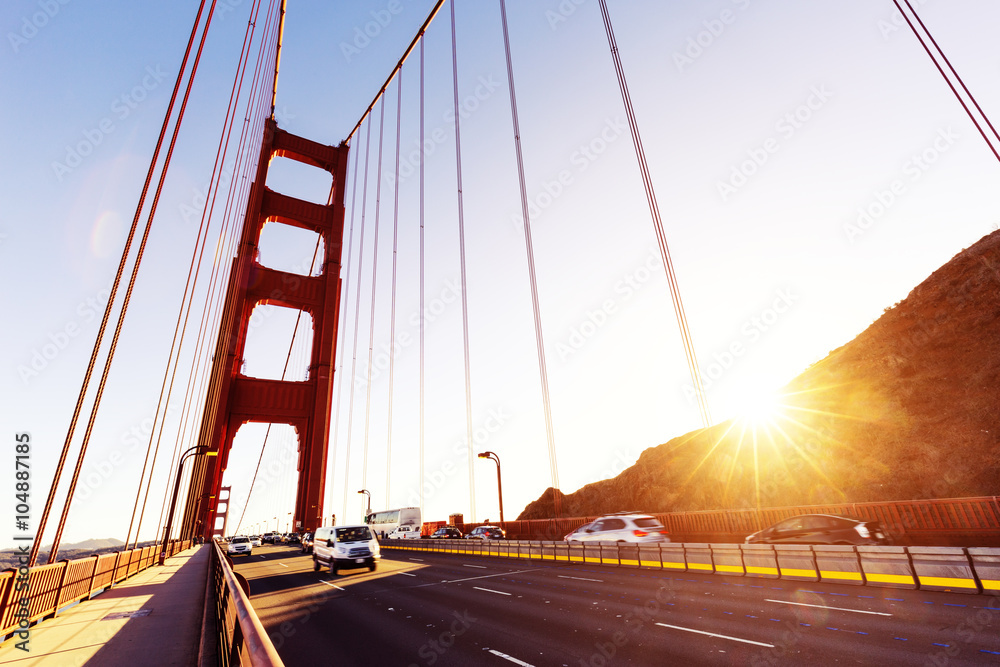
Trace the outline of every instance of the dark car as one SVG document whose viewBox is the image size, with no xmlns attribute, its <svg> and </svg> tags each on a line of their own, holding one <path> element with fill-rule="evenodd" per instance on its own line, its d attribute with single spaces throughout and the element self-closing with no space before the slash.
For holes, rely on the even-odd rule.
<svg viewBox="0 0 1000 667">
<path fill-rule="evenodd" d="M 465 536 L 466 539 L 493 540 L 499 540 L 506 539 L 506 535 L 502 528 L 495 526 L 485 525 L 474 528 L 470 533 Z"/>
<path fill-rule="evenodd" d="M 433 539 L 460 539 L 464 537 L 460 530 L 454 527 L 442 527 L 430 536 Z"/>
<path fill-rule="evenodd" d="M 849 517 L 821 514 L 804 514 L 781 521 L 746 538 L 745 543 L 782 544 L 858 545 L 885 545 L 890 543 L 888 536 L 878 522 L 857 520 Z"/>
</svg>

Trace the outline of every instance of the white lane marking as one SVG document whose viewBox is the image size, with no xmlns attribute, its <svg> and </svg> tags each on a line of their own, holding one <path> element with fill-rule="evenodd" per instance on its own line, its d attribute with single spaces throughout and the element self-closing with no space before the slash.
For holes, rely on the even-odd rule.
<svg viewBox="0 0 1000 667">
<path fill-rule="evenodd" d="M 729 636 L 687 628 L 657 622 L 656 625 L 673 629 L 700 634 L 712 637 L 725 639 L 770 648 L 774 648 L 774 645 L 735 637 Z"/>
<path fill-rule="evenodd" d="M 327 585 L 335 588 L 342 591 L 346 590 L 336 585 L 325 580 L 320 579 L 321 583 L 323 583 Z"/>
<path fill-rule="evenodd" d="M 474 565 L 468 564 L 463 564 L 464 567 L 478 568 L 481 569 L 487 569 L 487 566 Z"/>
<path fill-rule="evenodd" d="M 282 563 L 277 563 L 280 565 L 287 568 L 288 566 Z"/>
<path fill-rule="evenodd" d="M 414 561 L 423 562 L 423 559 L 411 558 L 408 560 Z"/>
<path fill-rule="evenodd" d="M 475 589 L 479 590 L 493 593 L 498 594 L 509 596 L 513 594 L 506 592 L 498 591 L 491 589 L 484 588 L 478 587 L 472 587 Z"/>
<path fill-rule="evenodd" d="M 476 577 L 472 577 L 455 580 L 445 580 L 435 583 L 423 584 L 419 586 L 430 586 L 447 583 L 455 583 L 486 578 L 490 578 L 529 572 L 539 571 L 544 568 L 532 568 L 534 569 L 497 573 L 489 575 L 484 575 Z"/>
<path fill-rule="evenodd" d="M 411 573 L 403 572 L 399 572 L 399 574 L 407 576 L 416 577 L 417 575 Z"/>
<path fill-rule="evenodd" d="M 810 607 L 859 613 L 872 615 L 893 616 L 893 614 L 889 613 L 852 609 L 811 604 L 777 600 L 767 599 L 764 601 L 785 604 Z"/>
<path fill-rule="evenodd" d="M 593 579 L 589 578 L 576 577 L 563 575 L 556 575 L 560 578 L 564 578 L 576 580 L 596 582 L 600 582 L 603 583 L 604 580 Z"/>
<path fill-rule="evenodd" d="M 493 649 L 488 649 L 490 653 L 494 654 L 507 660 L 523 667 L 535 667 L 529 663 L 520 660 L 511 656 L 498 651 Z"/>
</svg>

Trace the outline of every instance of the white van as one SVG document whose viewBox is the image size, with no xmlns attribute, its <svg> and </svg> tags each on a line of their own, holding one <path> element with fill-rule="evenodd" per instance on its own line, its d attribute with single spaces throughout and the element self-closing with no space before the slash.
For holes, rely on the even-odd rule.
<svg viewBox="0 0 1000 667">
<path fill-rule="evenodd" d="M 339 569 L 346 569 L 367 567 L 371 571 L 375 571 L 380 557 L 379 543 L 368 525 L 330 526 L 316 528 L 313 540 L 313 554 L 314 570 L 319 571 L 322 566 L 328 567 L 335 576 Z"/>
</svg>

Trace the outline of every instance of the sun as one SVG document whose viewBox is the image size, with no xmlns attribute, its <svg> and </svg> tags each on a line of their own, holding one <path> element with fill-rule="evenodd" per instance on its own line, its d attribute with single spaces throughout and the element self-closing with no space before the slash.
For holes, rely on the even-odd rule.
<svg viewBox="0 0 1000 667">
<path fill-rule="evenodd" d="M 735 418 L 749 427 L 759 428 L 774 424 L 782 413 L 782 407 L 779 395 L 772 391 L 761 390 L 743 397 L 736 409 Z"/>
</svg>

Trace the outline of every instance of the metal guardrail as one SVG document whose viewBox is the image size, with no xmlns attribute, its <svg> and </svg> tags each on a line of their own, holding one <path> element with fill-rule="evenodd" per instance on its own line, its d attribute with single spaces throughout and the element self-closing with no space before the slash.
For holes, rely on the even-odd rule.
<svg viewBox="0 0 1000 667">
<path fill-rule="evenodd" d="M 248 599 L 246 579 L 234 572 L 230 561 L 218 542 L 213 541 L 211 570 L 215 595 L 216 612 L 218 621 L 219 664 L 224 666 L 251 665 L 255 667 L 283 667 L 283 663 Z"/>
<path fill-rule="evenodd" d="M 1000 546 L 1000 499 L 996 496 L 981 497 L 836 504 L 770 508 L 653 513 L 669 531 L 672 540 L 692 542 L 707 541 L 742 541 L 744 537 L 792 516 L 810 513 L 833 514 L 880 522 L 897 544 L 914 546 L 921 545 L 939 545 L 972 546 L 974 542 L 983 546 Z M 557 540 L 581 525 L 595 520 L 597 516 L 572 518 L 511 521 L 500 524 L 511 539 Z M 467 523 L 459 526 L 466 534 L 481 523 Z"/>
<path fill-rule="evenodd" d="M 0 572 L 0 643 L 16 633 L 43 619 L 56 616 L 62 609 L 88 598 L 149 567 L 157 561 L 160 544 L 145 547 L 31 567 L 24 566 Z M 191 540 L 173 540 L 168 545 L 166 554 L 170 556 L 191 547 Z"/>
</svg>

